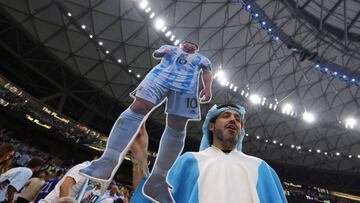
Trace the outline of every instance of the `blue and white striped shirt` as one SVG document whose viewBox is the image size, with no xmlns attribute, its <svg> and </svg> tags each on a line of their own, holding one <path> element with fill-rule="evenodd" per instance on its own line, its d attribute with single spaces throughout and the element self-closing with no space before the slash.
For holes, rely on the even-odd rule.
<svg viewBox="0 0 360 203">
<path fill-rule="evenodd" d="M 209 59 L 198 53 L 192 54 L 185 52 L 180 48 L 176 46 L 164 45 L 154 52 L 162 52 L 166 49 L 171 49 L 175 54 L 168 55 L 168 54 L 163 56 L 160 63 L 153 68 L 147 76 L 147 78 L 159 84 L 167 87 L 174 91 L 185 93 L 196 93 L 198 86 L 199 73 L 203 70 L 211 70 L 211 63 Z"/>
</svg>

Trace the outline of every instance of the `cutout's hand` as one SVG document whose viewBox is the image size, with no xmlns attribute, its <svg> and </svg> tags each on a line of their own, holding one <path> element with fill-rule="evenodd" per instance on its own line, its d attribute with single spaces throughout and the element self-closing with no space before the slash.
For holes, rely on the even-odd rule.
<svg viewBox="0 0 360 203">
<path fill-rule="evenodd" d="M 168 49 L 165 49 L 163 53 L 165 53 L 167 55 L 171 55 L 176 54 L 172 49 L 166 48 Z"/>
<path fill-rule="evenodd" d="M 202 104 L 210 102 L 212 96 L 211 89 L 208 89 L 206 88 L 200 91 L 200 93 L 199 98 L 200 96 L 200 103 L 202 103 Z"/>
</svg>

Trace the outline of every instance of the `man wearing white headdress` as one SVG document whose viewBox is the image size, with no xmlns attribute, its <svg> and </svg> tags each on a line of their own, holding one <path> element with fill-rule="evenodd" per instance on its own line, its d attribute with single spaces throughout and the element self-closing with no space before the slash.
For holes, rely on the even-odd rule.
<svg viewBox="0 0 360 203">
<path fill-rule="evenodd" d="M 203 135 L 200 146 L 200 152 L 187 152 L 179 158 L 171 169 L 168 177 L 168 181 L 172 187 L 172 193 L 174 201 L 178 203 L 214 203 L 223 202 L 230 203 L 234 202 L 249 203 L 287 203 L 283 189 L 277 174 L 266 162 L 256 157 L 250 156 L 245 154 L 241 151 L 242 143 L 245 134 L 244 125 L 245 108 L 238 105 L 227 104 L 218 106 L 214 105 L 209 111 L 203 125 Z M 146 178 L 146 174 L 142 173 L 146 169 L 146 159 L 145 152 L 141 150 L 145 147 L 138 147 L 135 145 L 144 146 L 144 144 L 138 142 L 146 139 L 136 139 L 132 151 L 134 159 L 138 159 L 134 165 L 134 172 L 138 172 L 138 175 L 145 175 L 144 180 L 135 179 L 135 185 L 139 182 L 137 190 L 132 199 L 132 202 L 140 203 L 150 202 L 141 192 L 142 185 Z M 140 132 L 139 137 L 147 136 L 145 129 Z M 138 170 L 139 166 L 143 170 Z"/>
</svg>

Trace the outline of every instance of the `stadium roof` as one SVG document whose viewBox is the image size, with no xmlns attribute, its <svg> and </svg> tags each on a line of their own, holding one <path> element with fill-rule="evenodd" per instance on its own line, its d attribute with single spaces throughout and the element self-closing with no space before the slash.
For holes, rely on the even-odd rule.
<svg viewBox="0 0 360 203">
<path fill-rule="evenodd" d="M 1 47 L 8 50 L 28 67 L 23 69 L 22 75 L 9 67 L 3 72 L 11 72 L 18 77 L 18 83 L 27 84 L 24 88 L 47 104 L 57 109 L 67 115 L 96 128 L 108 131 L 120 110 L 131 104 L 132 100 L 128 95 L 157 62 L 151 56 L 152 52 L 163 44 L 175 43 L 176 39 L 193 41 L 199 44 L 201 53 L 212 60 L 214 73 L 221 69 L 229 83 L 214 80 L 213 89 L 213 98 L 210 104 L 202 105 L 203 117 L 212 104 L 233 102 L 244 104 L 247 108 L 247 117 L 246 128 L 248 135 L 245 139 L 244 150 L 248 153 L 268 160 L 312 168 L 358 172 L 360 168 L 360 127 L 355 123 L 353 128 L 345 126 L 347 117 L 352 117 L 360 123 L 360 95 L 358 83 L 352 83 L 323 68 L 329 64 L 329 69 L 351 73 L 348 77 L 359 79 L 360 55 L 360 2 L 356 0 L 309 0 L 245 1 L 259 12 L 279 35 L 280 39 L 256 20 L 241 2 L 236 1 L 194 0 L 148 0 L 148 5 L 142 9 L 138 0 L 71 0 L 57 1 L 39 0 L 35 1 L 17 0 L 4 0 L 0 2 L 2 16 L 1 39 Z M 201 122 L 190 122 L 187 132 L 188 136 L 196 140 L 200 139 Z M 165 117 L 163 107 L 152 113 L 151 119 L 163 125 Z M 302 119 L 303 112 L 312 112 L 316 120 L 311 124 Z M 164 32 L 155 28 L 154 24 L 158 18 L 162 18 L 167 28 Z M 29 38 L 31 43 L 20 38 L 16 33 L 8 35 L 13 28 L 19 30 Z M 287 114 L 281 113 L 285 104 L 290 104 L 294 107 Z M 54 57 L 60 66 L 48 61 L 48 56 Z M 304 54 L 304 50 L 315 56 L 301 59 Z M 261 101 L 257 105 L 252 102 L 257 94 Z M 40 79 L 31 78 L 34 73 L 40 75 Z M 320 72 L 313 59 L 319 60 Z M 297 46 L 289 46 L 288 39 Z M 267 98 L 262 106 L 263 97 Z M 11 19 L 12 24 L 4 19 Z M 155 17 L 150 18 L 152 11 Z M 170 40 L 174 34 L 174 41 Z"/>
</svg>

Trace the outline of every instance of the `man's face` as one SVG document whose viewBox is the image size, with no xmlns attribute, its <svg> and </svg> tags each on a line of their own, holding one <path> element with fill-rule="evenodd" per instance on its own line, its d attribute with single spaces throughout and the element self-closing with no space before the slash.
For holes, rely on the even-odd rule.
<svg viewBox="0 0 360 203">
<path fill-rule="evenodd" d="M 181 47 L 183 51 L 190 53 L 194 53 L 198 51 L 196 50 L 198 50 L 196 45 L 188 42 L 184 42 Z"/>
<path fill-rule="evenodd" d="M 110 188 L 110 193 L 111 195 L 116 194 L 116 193 L 118 189 L 116 185 L 112 185 Z"/>
<path fill-rule="evenodd" d="M 240 132 L 243 127 L 242 125 L 242 121 L 240 115 L 237 111 L 230 109 L 219 114 L 214 123 L 210 123 L 209 126 L 209 130 L 212 132 L 213 136 L 213 143 L 215 146 L 218 142 L 221 145 L 224 150 L 231 150 L 235 148 L 237 143 L 240 138 Z"/>
<path fill-rule="evenodd" d="M 39 178 L 42 179 L 44 179 L 46 177 L 46 173 L 44 172 L 40 172 L 39 174 Z"/>
</svg>

